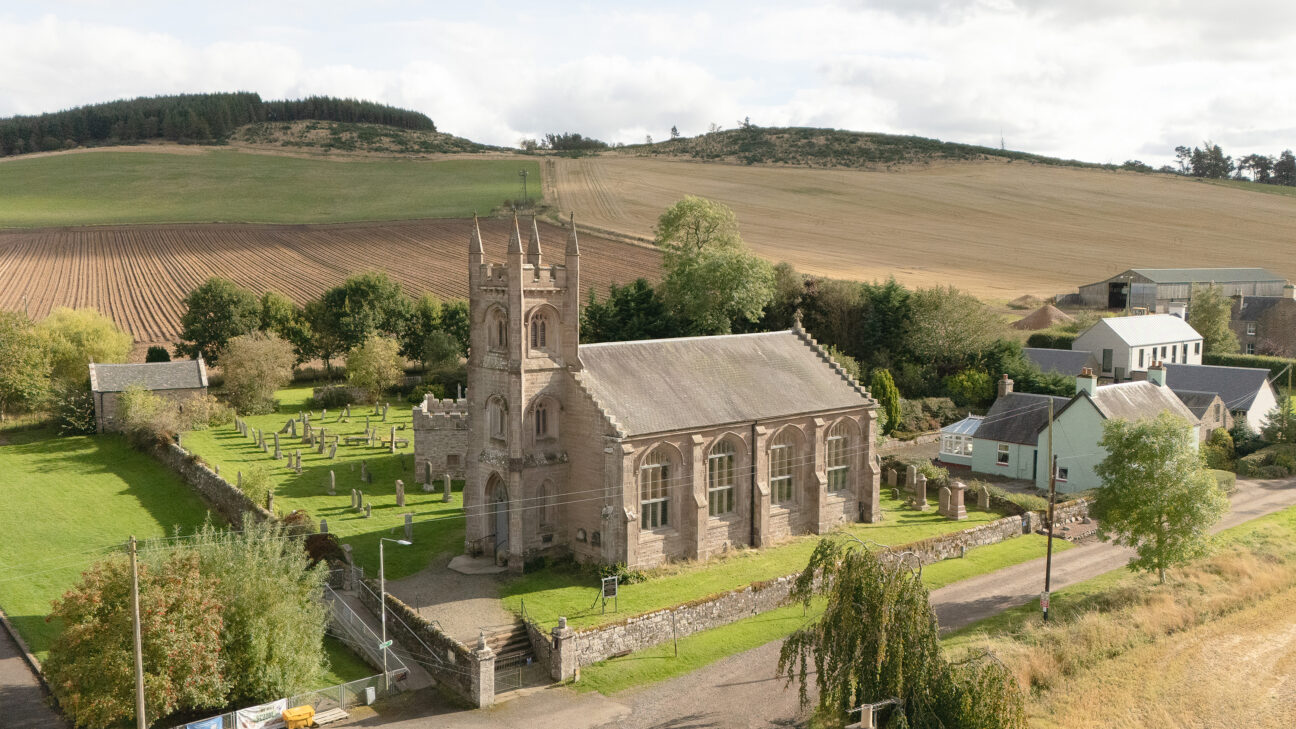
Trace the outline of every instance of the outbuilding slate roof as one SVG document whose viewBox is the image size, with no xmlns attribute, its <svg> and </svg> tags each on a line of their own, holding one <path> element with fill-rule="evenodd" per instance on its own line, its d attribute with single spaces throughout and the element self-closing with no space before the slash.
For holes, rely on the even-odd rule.
<svg viewBox="0 0 1296 729">
<path fill-rule="evenodd" d="M 1257 321 L 1273 307 L 1296 307 L 1296 302 L 1285 297 L 1263 296 L 1249 296 L 1244 298 L 1238 312 L 1236 319 L 1240 321 Z"/>
<path fill-rule="evenodd" d="M 1105 326 L 1109 328 L 1129 346 L 1139 346 L 1197 340 L 1203 339 L 1184 319 L 1168 314 L 1149 314 L 1138 316 L 1114 317 L 1102 319 L 1078 338 L 1082 338 L 1095 328 Z"/>
<path fill-rule="evenodd" d="M 1199 421 L 1184 403 L 1167 387 L 1161 387 L 1151 382 L 1141 381 L 1135 381 L 1099 386 L 1090 398 L 1102 415 L 1109 419 L 1119 419 L 1134 422 L 1154 418 L 1164 411 L 1177 415 L 1194 424 Z"/>
<path fill-rule="evenodd" d="M 1219 397 L 1216 393 L 1210 392 L 1203 392 L 1175 389 L 1171 390 L 1198 419 L 1202 418 L 1210 407 Z"/>
<path fill-rule="evenodd" d="M 1038 433 L 1048 422 L 1048 400 L 1053 399 L 1055 413 L 1060 412 L 1070 399 L 1064 397 L 1012 392 L 998 398 L 988 411 L 974 435 L 975 439 L 1033 445 L 1037 442 Z"/>
<path fill-rule="evenodd" d="M 1182 390 L 1217 393 L 1230 411 L 1250 410 L 1259 392 L 1264 388 L 1269 376 L 1269 370 L 1264 368 L 1250 368 L 1204 365 L 1166 364 L 1166 384 L 1174 391 Z"/>
<path fill-rule="evenodd" d="M 802 334 L 791 330 L 778 332 L 605 343 L 581 345 L 579 352 L 583 368 L 576 377 L 623 435 L 633 435 L 690 429 L 871 405 L 875 402 Z"/>
<path fill-rule="evenodd" d="M 185 360 L 166 362 L 131 364 L 110 364 L 90 363 L 91 389 L 95 392 L 120 392 L 135 384 L 149 390 L 193 389 L 207 387 L 208 381 L 204 362 L 201 358 L 196 360 Z"/>
<path fill-rule="evenodd" d="M 1089 365 L 1093 357 L 1091 352 L 1085 351 L 1039 348 L 1023 348 L 1023 354 L 1044 373 L 1055 372 L 1066 375 L 1078 375 L 1082 368 Z"/>
</svg>

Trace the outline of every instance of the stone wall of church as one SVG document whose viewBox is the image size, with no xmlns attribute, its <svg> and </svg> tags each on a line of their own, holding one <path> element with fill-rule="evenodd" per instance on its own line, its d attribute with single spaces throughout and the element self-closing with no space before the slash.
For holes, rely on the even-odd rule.
<svg viewBox="0 0 1296 729">
<path fill-rule="evenodd" d="M 437 484 L 448 472 L 454 480 L 464 478 L 469 441 L 470 420 L 468 414 L 468 401 L 464 399 L 436 399 L 429 396 L 422 404 L 413 408 L 414 449 L 416 482 L 427 484 L 429 476 Z"/>
</svg>

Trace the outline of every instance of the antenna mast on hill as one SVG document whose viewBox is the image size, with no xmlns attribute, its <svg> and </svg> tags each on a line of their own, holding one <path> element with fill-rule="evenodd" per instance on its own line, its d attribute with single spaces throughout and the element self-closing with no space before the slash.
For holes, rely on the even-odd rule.
<svg viewBox="0 0 1296 729">
<path fill-rule="evenodd" d="M 1001 128 L 1001 150 L 1006 150 L 1006 147 L 1002 130 L 1002 126 Z"/>
</svg>

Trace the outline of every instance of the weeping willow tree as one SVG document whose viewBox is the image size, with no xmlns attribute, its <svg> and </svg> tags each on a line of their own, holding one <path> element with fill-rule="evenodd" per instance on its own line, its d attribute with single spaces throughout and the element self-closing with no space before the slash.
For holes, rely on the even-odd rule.
<svg viewBox="0 0 1296 729">
<path fill-rule="evenodd" d="M 788 683 L 798 682 L 802 706 L 810 705 L 811 672 L 818 694 L 817 709 L 822 716 L 840 719 L 851 716 L 860 705 L 894 699 L 887 727 L 983 729 L 1025 729 L 1024 698 L 1012 674 L 993 657 L 982 653 L 956 663 L 947 662 L 938 645 L 938 625 L 918 570 L 909 570 L 902 555 L 873 553 L 861 542 L 840 538 L 823 538 L 792 588 L 790 599 L 808 607 L 820 597 L 825 603 L 822 617 L 792 634 L 782 646 L 778 670 Z"/>
</svg>

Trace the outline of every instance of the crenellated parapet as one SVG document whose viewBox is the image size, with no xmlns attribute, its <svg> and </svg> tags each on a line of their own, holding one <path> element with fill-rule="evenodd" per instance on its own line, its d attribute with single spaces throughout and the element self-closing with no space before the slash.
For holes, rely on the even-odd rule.
<svg viewBox="0 0 1296 729">
<path fill-rule="evenodd" d="M 466 398 L 449 399 L 438 399 L 428 395 L 422 404 L 413 408 L 413 426 L 415 430 L 467 430 L 470 426 L 470 415 L 468 409 L 468 402 Z"/>
</svg>

